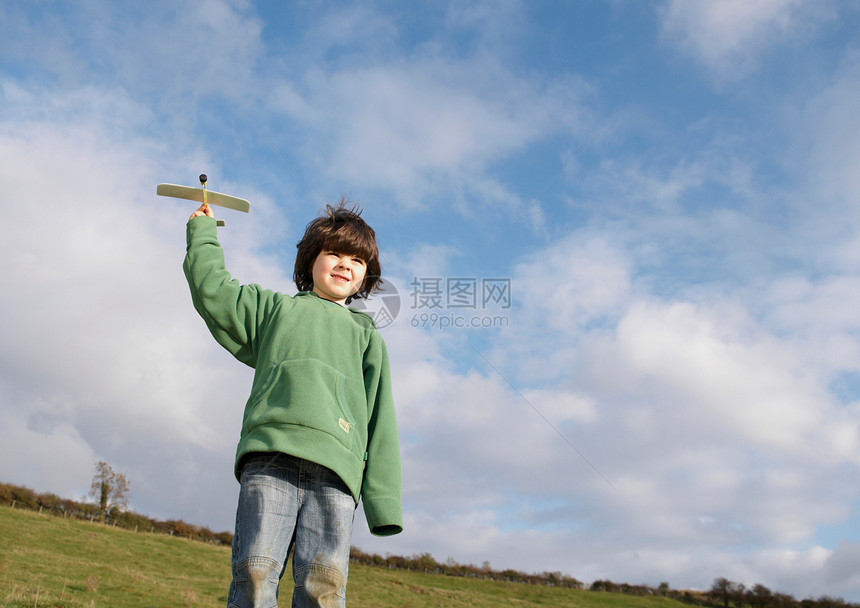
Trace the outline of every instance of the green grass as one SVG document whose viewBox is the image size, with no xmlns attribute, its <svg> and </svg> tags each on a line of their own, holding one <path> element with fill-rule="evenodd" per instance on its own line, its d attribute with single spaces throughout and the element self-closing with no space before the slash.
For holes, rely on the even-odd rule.
<svg viewBox="0 0 860 608">
<path fill-rule="evenodd" d="M 85 521 L 66 519 L 0 505 L 0 607 L 16 608 L 138 608 L 224 607 L 230 579 L 230 548 L 168 536 L 123 530 Z M 520 607 L 527 608 L 544 606 L 589 608 L 632 607 L 677 608 L 688 605 L 663 597 L 640 597 L 442 576 L 351 564 L 347 604 L 352 608 Z M 288 574 L 282 583 L 280 605 L 289 607 L 292 585 Z"/>
<path fill-rule="evenodd" d="M 66 519 L 0 506 L 0 605 L 15 608 L 51 607 L 55 608 L 104 607 L 148 608 L 225 605 L 226 589 L 229 582 L 229 548 L 149 533 L 137 533 L 78 520 Z"/>
</svg>

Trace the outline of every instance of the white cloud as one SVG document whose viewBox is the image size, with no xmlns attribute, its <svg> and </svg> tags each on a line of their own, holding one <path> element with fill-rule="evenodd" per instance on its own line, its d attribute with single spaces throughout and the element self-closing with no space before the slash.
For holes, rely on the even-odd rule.
<svg viewBox="0 0 860 608">
<path fill-rule="evenodd" d="M 152 2 L 146 5 L 91 0 L 69 5 L 58 3 L 48 11 L 37 11 L 28 6 L 4 7 L 4 24 L 0 28 L 8 47 L 21 62 L 37 68 L 29 77 L 37 78 L 39 74 L 49 74 L 60 82 L 75 85 L 81 82 L 112 82 L 143 93 L 156 93 L 159 99 L 186 109 L 202 97 L 215 94 L 237 100 L 245 99 L 253 83 L 253 69 L 261 51 L 262 21 L 252 16 L 247 16 L 247 3 L 216 0 L 192 3 Z"/>
<path fill-rule="evenodd" d="M 325 132 L 325 136 L 312 143 L 309 158 L 326 158 L 324 170 L 359 187 L 393 189 L 404 206 L 417 206 L 429 192 L 457 183 L 469 189 L 472 179 L 477 192 L 498 189 L 480 172 L 486 165 L 559 130 L 576 132 L 582 128 L 584 85 L 573 82 L 556 82 L 549 85 L 526 81 L 490 61 L 454 62 L 438 57 L 419 57 L 329 71 L 310 69 L 304 76 L 300 93 L 293 84 L 276 87 L 270 103 L 273 110 L 287 112 L 297 121 Z"/>
<path fill-rule="evenodd" d="M 798 599 L 812 598 L 816 599 L 824 595 L 831 597 L 850 597 L 858 585 L 857 563 L 858 557 L 858 544 L 853 542 L 842 541 L 833 550 L 818 545 L 802 550 L 787 549 L 783 550 L 763 551 L 755 556 L 753 568 L 758 575 L 770 581 L 773 588 L 790 592 Z M 758 582 L 747 578 L 748 583 Z"/>
<path fill-rule="evenodd" d="M 672 412 L 673 416 L 703 433 L 724 432 L 769 448 L 784 450 L 815 462 L 858 461 L 857 428 L 841 411 L 823 386 L 819 361 L 805 359 L 803 352 L 790 342 L 779 340 L 763 331 L 734 304 L 723 302 L 717 305 L 700 306 L 689 303 L 651 304 L 641 303 L 633 306 L 618 325 L 615 345 L 608 356 L 615 360 L 614 368 L 625 380 L 616 386 L 635 395 L 649 394 L 649 400 L 660 394 L 681 408 L 686 403 L 696 403 L 695 411 L 684 409 Z"/>
<path fill-rule="evenodd" d="M 629 297 L 631 286 L 631 263 L 623 252 L 602 237 L 576 232 L 529 256 L 515 268 L 514 277 L 518 291 L 519 303 L 529 316 L 538 312 L 547 327 L 553 330 L 571 333 L 577 328 L 599 319 L 610 317 L 618 313 Z"/>
<path fill-rule="evenodd" d="M 757 67 L 763 54 L 775 45 L 793 42 L 809 34 L 824 19 L 832 17 L 829 3 L 821 2 L 812 3 L 801 0 L 762 0 L 755 2 L 740 0 L 726 0 L 706 2 L 686 2 L 682 0 L 669 0 L 662 8 L 663 27 L 665 35 L 703 62 L 717 79 L 732 81 L 745 77 Z"/>
<path fill-rule="evenodd" d="M 303 69 L 301 65 L 318 65 L 339 52 L 345 55 L 344 61 L 348 62 L 359 57 L 378 56 L 385 52 L 399 36 L 396 16 L 378 11 L 369 3 L 350 4 L 339 5 L 333 11 L 323 5 L 309 6 L 304 8 L 319 12 L 309 23 L 302 33 L 300 45 L 302 57 L 300 63 L 293 57 L 285 58 L 283 71 L 294 73 Z"/>
<path fill-rule="evenodd" d="M 728 293 L 702 300 L 656 300 L 632 282 L 642 261 L 627 255 L 614 241 L 576 233 L 529 256 L 516 273 L 531 287 L 516 329 L 497 335 L 490 358 L 499 369 L 512 370 L 513 386 L 489 369 L 487 376 L 465 375 L 425 360 L 421 371 L 416 361 L 397 371 L 408 385 L 407 408 L 406 436 L 420 430 L 421 441 L 408 451 L 410 509 L 422 531 L 394 543 L 424 542 L 439 557 L 447 547 L 432 539 L 446 522 L 461 518 L 472 522 L 483 554 L 504 555 L 507 542 L 540 542 L 550 562 L 578 576 L 646 576 L 697 581 L 706 588 L 715 576 L 760 576 L 755 582 L 783 583 L 750 546 L 808 546 L 820 525 L 837 525 L 849 518 L 856 492 L 841 483 L 842 470 L 858 465 L 858 429 L 851 411 L 845 410 L 827 390 L 829 363 L 794 334 L 818 309 L 790 309 L 796 299 L 826 309 L 827 287 L 804 284 L 801 290 L 775 288 L 768 300 L 783 322 L 775 335 Z M 835 332 L 853 329 L 852 316 L 837 317 L 820 320 Z M 468 480 L 468 498 L 452 503 L 445 498 L 460 495 L 458 478 Z M 520 336 L 540 336 L 541 352 L 524 347 Z M 529 383 L 550 377 L 558 384 L 551 388 L 531 389 Z M 572 269 L 560 288 L 553 280 L 555 268 Z M 516 446 L 517 459 L 492 452 L 509 443 Z M 507 483 L 501 487 L 483 483 L 482 473 L 492 479 L 501 474 Z M 569 554 L 564 545 L 586 548 L 588 559 Z M 458 548 L 461 561 L 480 553 Z M 543 537 L 542 526 L 565 531 Z M 529 568 L 544 562 L 529 555 Z M 780 590 L 796 591 L 800 585 L 785 585 Z M 511 423 L 517 427 L 516 437 L 508 435 Z M 439 483 L 452 490 L 440 496 Z M 789 569 L 800 577 L 803 565 Z M 488 513 L 505 513 L 498 521 Z M 519 525 L 533 532 L 519 534 Z M 850 289 L 850 281 L 835 290 Z"/>
<path fill-rule="evenodd" d="M 561 382 L 571 377 L 576 368 L 580 338 L 590 330 L 613 326 L 625 309 L 631 296 L 633 265 L 626 252 L 614 243 L 614 237 L 598 231 L 581 230 L 573 232 L 538 250 L 523 257 L 513 268 L 510 287 L 513 306 L 509 309 L 496 309 L 489 307 L 483 312 L 488 316 L 504 316 L 508 322 L 499 339 L 486 354 L 488 359 L 517 382 L 538 383 L 542 381 Z"/>
<path fill-rule="evenodd" d="M 706 589 L 717 575 L 760 582 L 802 595 L 813 548 L 797 552 L 806 557 L 776 573 L 760 547 L 810 547 L 820 526 L 849 522 L 855 492 L 842 483 L 843 470 L 857 468 L 860 446 L 854 412 L 841 406 L 827 386 L 835 372 L 853 364 L 842 355 L 856 353 L 853 276 L 837 276 L 815 281 L 790 274 L 763 291 L 758 283 L 690 286 L 656 298 L 654 273 L 665 267 L 666 246 L 695 255 L 703 243 L 730 257 L 735 247 L 747 247 L 748 260 L 773 246 L 758 220 L 759 186 L 751 182 L 750 165 L 711 156 L 679 166 L 662 181 L 639 172 L 648 188 L 629 187 L 666 217 L 633 216 L 629 228 L 589 226 L 523 258 L 514 275 L 517 306 L 510 330 L 498 334 L 486 356 L 514 382 L 512 387 L 489 368 L 486 376 L 459 374 L 440 361 L 406 366 L 410 409 L 420 412 L 420 439 L 440 448 L 432 453 L 420 441 L 408 456 L 410 513 L 421 530 L 393 541 L 395 548 L 419 546 L 441 557 L 452 553 L 465 562 L 479 555 L 505 555 L 507 544 L 540 542 L 549 563 L 581 577 L 631 577 L 693 581 Z M 709 181 L 719 181 L 753 202 L 745 213 L 686 213 L 683 198 Z M 479 549 L 472 551 L 437 539 L 455 518 L 472 522 Z M 494 454 L 491 438 L 520 447 L 518 463 Z M 483 482 L 480 471 L 489 476 L 504 464 L 504 492 Z M 381 545 L 358 536 L 358 546 L 384 551 Z M 522 426 L 516 440 L 506 435 L 510 423 Z M 569 546 L 583 547 L 588 559 L 570 555 Z M 453 420 L 453 428 L 435 429 L 440 419 Z M 529 555 L 528 568 L 539 569 L 542 560 Z M 453 504 L 445 498 L 463 493 L 469 498 Z M 449 336 L 431 343 L 452 345 L 458 338 Z M 559 491 L 559 470 L 568 483 Z M 452 491 L 441 496 L 440 483 Z M 543 535 L 545 525 L 557 532 Z M 737 259 L 725 265 L 736 270 Z"/>
<path fill-rule="evenodd" d="M 63 405 L 56 403 L 32 403 L 27 400 L 29 396 L 15 390 L 4 380 L 4 390 L 0 390 L 0 442 L 3 446 L 4 455 L 0 462 L 0 478 L 3 482 L 26 486 L 38 492 L 51 492 L 64 498 L 81 498 L 88 491 L 94 465 L 99 457 L 70 420 L 52 420 L 50 415 L 42 416 L 40 410 L 50 410 Z"/>
<path fill-rule="evenodd" d="M 814 281 L 804 276 L 790 275 L 773 281 L 764 295 L 762 302 L 767 321 L 775 330 L 789 332 L 810 341 L 810 347 L 818 346 L 836 350 L 830 353 L 824 350 L 816 354 L 835 368 L 856 369 L 860 364 L 857 350 L 860 345 L 852 336 L 860 327 L 860 321 L 856 313 L 860 300 L 860 276 L 834 274 Z M 843 346 L 838 348 L 832 340 L 843 340 Z"/>
<path fill-rule="evenodd" d="M 803 196 L 797 205 L 806 211 L 807 229 L 818 231 L 826 230 L 837 231 L 846 240 L 855 237 L 860 220 L 858 205 L 860 182 L 856 169 L 860 160 L 860 111 L 852 102 L 860 93 L 860 52 L 850 51 L 844 56 L 838 69 L 824 85 L 822 89 L 814 92 L 797 113 L 787 113 L 786 120 L 798 126 L 794 158 L 808 167 Z M 858 257 L 846 257 L 842 262 L 855 269 Z M 835 226 L 828 225 L 831 214 L 839 214 L 841 223 Z M 850 234 L 841 233 L 845 227 L 850 228 Z M 809 205 L 810 200 L 814 200 L 817 204 Z"/>
<path fill-rule="evenodd" d="M 149 515 L 175 517 L 181 512 L 196 512 L 196 522 L 212 517 L 191 500 L 164 510 L 164 487 L 201 488 L 177 476 L 209 461 L 226 460 L 222 472 L 228 480 L 236 431 L 251 374 L 215 345 L 192 307 L 181 268 L 184 251 L 184 224 L 193 207 L 155 197 L 156 176 L 173 163 L 154 140 L 136 133 L 150 119 L 131 99 L 115 92 L 78 89 L 66 95 L 33 94 L 24 87 L 5 83 L 2 89 L 7 117 L 0 125 L 0 175 L 5 186 L 4 221 L 0 227 L 0 254 L 7 262 L 0 271 L 6 290 L 0 306 L 0 326 L 3 394 L 0 403 L 5 447 L 10 450 L 2 472 L 5 480 L 29 485 L 38 479 L 38 489 L 76 497 L 87 491 L 95 460 L 106 460 L 122 472 L 133 472 L 133 508 L 146 508 Z M 237 264 L 267 276 L 279 275 L 271 262 L 256 255 L 254 264 Z M 274 215 L 264 212 L 254 220 L 258 237 L 279 232 L 260 223 Z M 238 242 L 234 250 L 242 260 L 253 243 Z M 196 465 L 186 461 L 171 466 L 170 459 L 198 459 Z M 144 160 L 164 154 L 164 163 Z M 160 462 L 155 469 L 142 464 Z"/>
</svg>

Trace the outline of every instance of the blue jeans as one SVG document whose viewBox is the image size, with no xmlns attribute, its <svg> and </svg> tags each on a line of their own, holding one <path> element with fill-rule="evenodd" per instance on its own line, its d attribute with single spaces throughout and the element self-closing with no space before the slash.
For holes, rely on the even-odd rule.
<svg viewBox="0 0 860 608">
<path fill-rule="evenodd" d="M 232 564 L 233 579 L 230 586 L 228 604 L 230 608 L 276 608 L 279 583 L 284 573 L 289 555 L 293 551 L 293 574 L 295 585 L 292 601 L 293 608 L 318 607 L 344 607 L 352 530 L 356 503 L 342 480 L 331 470 L 311 462 L 279 453 L 253 454 L 243 464 L 234 538 Z"/>
</svg>

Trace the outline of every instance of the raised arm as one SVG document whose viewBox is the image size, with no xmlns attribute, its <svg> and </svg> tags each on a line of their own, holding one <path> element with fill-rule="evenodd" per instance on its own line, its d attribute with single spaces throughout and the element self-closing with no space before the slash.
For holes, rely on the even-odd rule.
<svg viewBox="0 0 860 608">
<path fill-rule="evenodd" d="M 187 227 L 187 251 L 183 266 L 195 308 L 201 316 L 215 339 L 238 359 L 252 367 L 256 366 L 258 341 L 267 315 L 274 306 L 276 294 L 255 284 L 243 285 L 233 279 L 226 269 L 223 250 L 217 239 L 216 223 L 210 211 L 201 206 L 189 219 Z"/>
</svg>

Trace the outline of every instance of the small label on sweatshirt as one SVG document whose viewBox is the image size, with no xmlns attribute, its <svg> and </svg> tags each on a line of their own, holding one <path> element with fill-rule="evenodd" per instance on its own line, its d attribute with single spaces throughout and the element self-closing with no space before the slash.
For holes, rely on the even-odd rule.
<svg viewBox="0 0 860 608">
<path fill-rule="evenodd" d="M 339 421 L 339 425 L 342 430 L 347 433 L 349 433 L 351 428 L 351 424 L 347 421 L 340 417 Z"/>
</svg>

